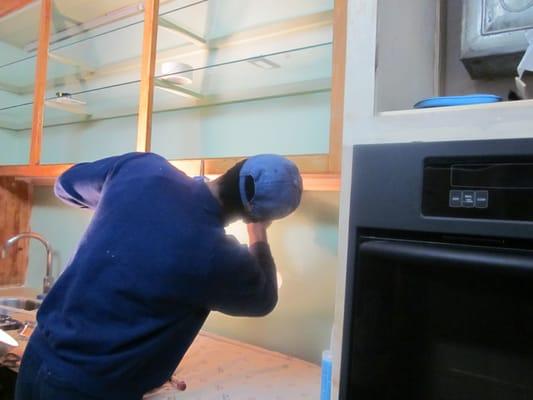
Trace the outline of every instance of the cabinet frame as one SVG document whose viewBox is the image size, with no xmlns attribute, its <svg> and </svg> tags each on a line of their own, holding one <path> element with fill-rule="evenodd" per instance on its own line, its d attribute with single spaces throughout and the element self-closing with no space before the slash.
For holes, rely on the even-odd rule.
<svg viewBox="0 0 533 400">
<path fill-rule="evenodd" d="M 305 190 L 315 190 L 336 191 L 340 190 L 340 173 L 343 130 L 346 47 L 347 0 L 334 0 L 333 23 L 333 51 L 330 126 L 329 137 L 329 153 L 286 156 L 297 164 L 303 176 Z M 41 164 L 41 155 L 44 108 L 51 16 L 52 0 L 42 0 L 41 6 L 34 95 L 29 163 L 24 165 L 0 165 L 0 176 L 7 176 L 25 180 L 36 185 L 51 185 L 60 174 L 73 165 L 69 163 L 61 164 Z M 159 0 L 144 0 L 144 23 L 143 46 L 141 60 L 141 77 L 136 144 L 136 151 L 150 151 L 154 85 L 154 74 L 156 62 L 157 33 L 159 22 Z M 219 175 L 243 157 L 225 157 L 184 160 L 169 160 L 172 164 L 188 170 L 213 176 Z"/>
</svg>

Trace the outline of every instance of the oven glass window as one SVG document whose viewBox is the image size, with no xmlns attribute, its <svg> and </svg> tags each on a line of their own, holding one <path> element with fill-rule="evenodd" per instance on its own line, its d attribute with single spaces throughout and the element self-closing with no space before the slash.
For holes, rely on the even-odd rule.
<svg viewBox="0 0 533 400">
<path fill-rule="evenodd" d="M 378 247 L 370 241 L 359 246 L 352 318 L 348 394 L 348 399 L 475 400 L 518 400 L 533 399 L 533 272 L 524 266 L 528 252 L 520 251 L 518 259 L 512 250 L 494 252 L 468 248 L 468 246 L 437 246 L 420 243 L 402 249 L 402 243 L 387 247 L 386 240 Z"/>
</svg>

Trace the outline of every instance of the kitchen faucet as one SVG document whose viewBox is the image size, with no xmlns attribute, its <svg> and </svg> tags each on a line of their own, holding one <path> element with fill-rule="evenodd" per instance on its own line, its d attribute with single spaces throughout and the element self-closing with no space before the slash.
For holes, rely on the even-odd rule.
<svg viewBox="0 0 533 400">
<path fill-rule="evenodd" d="M 45 276 L 43 280 L 43 295 L 46 295 L 49 291 L 53 283 L 52 270 L 52 249 L 49 242 L 41 235 L 37 233 L 33 232 L 23 232 L 12 237 L 7 240 L 3 245 L 0 258 L 5 258 L 7 254 L 7 250 L 14 244 L 19 240 L 23 238 L 32 238 L 37 240 L 41 242 L 44 246 L 46 250 L 47 256 L 46 271 Z"/>
</svg>

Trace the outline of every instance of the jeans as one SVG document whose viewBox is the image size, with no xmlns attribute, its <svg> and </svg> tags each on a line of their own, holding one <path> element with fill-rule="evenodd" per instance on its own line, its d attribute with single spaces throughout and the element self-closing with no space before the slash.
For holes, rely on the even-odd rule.
<svg viewBox="0 0 533 400">
<path fill-rule="evenodd" d="M 74 388 L 68 386 L 62 381 L 56 378 L 37 353 L 32 348 L 30 343 L 25 351 L 17 379 L 15 399 L 18 400 L 97 400 L 99 397 L 93 397 L 79 392 Z"/>
</svg>

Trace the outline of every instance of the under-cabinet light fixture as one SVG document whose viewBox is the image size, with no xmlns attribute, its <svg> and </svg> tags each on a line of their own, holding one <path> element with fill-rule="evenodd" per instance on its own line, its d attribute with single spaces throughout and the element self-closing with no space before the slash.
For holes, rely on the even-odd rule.
<svg viewBox="0 0 533 400">
<path fill-rule="evenodd" d="M 91 115 L 86 112 L 86 102 L 78 99 L 73 98 L 71 94 L 62 92 L 56 92 L 56 98 L 50 99 L 45 101 L 45 106 L 63 111 L 74 114 L 80 115 L 89 118 Z"/>
<path fill-rule="evenodd" d="M 193 76 L 192 65 L 172 61 L 161 63 L 161 75 L 160 79 L 170 82 L 174 84 L 181 85 L 191 84 L 193 80 Z"/>
<path fill-rule="evenodd" d="M 160 78 L 156 78 L 154 81 L 154 86 L 160 89 L 183 97 L 195 99 L 200 100 L 198 99 L 203 99 L 204 96 L 191 90 L 185 88 L 180 85 L 176 84 Z"/>
<path fill-rule="evenodd" d="M 266 69 L 272 69 L 281 68 L 280 64 L 277 63 L 265 57 L 260 57 L 249 60 L 248 61 L 249 63 L 259 68 Z"/>
<path fill-rule="evenodd" d="M 76 105 L 84 105 L 88 104 L 85 101 L 73 98 L 71 94 L 69 93 L 61 92 L 57 92 L 56 94 L 56 98 L 50 100 L 48 101 L 54 102 L 59 104 Z"/>
</svg>

